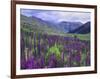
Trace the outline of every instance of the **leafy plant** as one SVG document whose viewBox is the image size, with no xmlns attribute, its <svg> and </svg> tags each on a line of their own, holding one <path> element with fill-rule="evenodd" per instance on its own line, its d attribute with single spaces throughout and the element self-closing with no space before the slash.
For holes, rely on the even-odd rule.
<svg viewBox="0 0 100 79">
<path fill-rule="evenodd" d="M 56 56 L 56 58 L 60 58 L 61 56 L 60 48 L 61 50 L 62 46 L 61 45 L 57 45 L 55 42 L 55 45 L 49 48 L 47 53 L 46 56 L 46 60 L 51 54 L 55 54 Z"/>
</svg>

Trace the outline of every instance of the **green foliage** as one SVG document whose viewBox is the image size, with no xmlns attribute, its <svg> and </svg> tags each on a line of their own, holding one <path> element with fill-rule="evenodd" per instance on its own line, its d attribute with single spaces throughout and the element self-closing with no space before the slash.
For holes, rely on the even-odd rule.
<svg viewBox="0 0 100 79">
<path fill-rule="evenodd" d="M 62 47 L 61 45 L 57 45 L 55 42 L 55 45 L 49 48 L 48 47 L 48 51 L 46 55 L 46 60 L 51 54 L 55 54 L 58 59 L 61 57 L 61 52 L 59 51 L 63 48 Z"/>
<path fill-rule="evenodd" d="M 68 33 L 64 36 L 72 37 L 76 37 L 80 39 L 81 40 L 90 40 L 90 34 L 72 34 Z"/>
</svg>

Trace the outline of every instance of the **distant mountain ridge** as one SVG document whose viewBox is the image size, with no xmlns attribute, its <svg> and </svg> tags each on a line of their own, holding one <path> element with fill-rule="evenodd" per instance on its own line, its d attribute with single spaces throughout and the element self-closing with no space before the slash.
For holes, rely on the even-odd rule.
<svg viewBox="0 0 100 79">
<path fill-rule="evenodd" d="M 83 33 L 84 30 L 83 27 L 84 26 L 87 26 L 87 23 L 86 25 L 81 23 L 82 22 L 72 22 L 64 21 L 57 23 L 52 22 L 52 23 L 48 21 L 45 21 L 41 19 L 34 16 L 30 17 L 29 17 L 22 15 L 21 16 L 21 25 L 25 24 L 29 27 L 30 27 L 35 30 L 40 31 L 47 32 L 62 33 Z M 89 22 L 88 26 L 89 28 L 90 27 L 90 23 Z M 87 31 L 84 33 L 89 33 Z M 84 27 L 86 28 L 88 27 L 86 27 Z"/>
<path fill-rule="evenodd" d="M 88 22 L 84 24 L 80 27 L 72 31 L 70 31 L 70 33 L 74 33 L 81 34 L 85 34 L 90 33 L 90 24 L 92 23 Z"/>
<path fill-rule="evenodd" d="M 66 33 L 76 29 L 77 28 L 78 28 L 83 24 L 80 22 L 73 22 L 63 21 L 59 23 L 59 26 L 63 28 L 63 29 Z"/>
</svg>

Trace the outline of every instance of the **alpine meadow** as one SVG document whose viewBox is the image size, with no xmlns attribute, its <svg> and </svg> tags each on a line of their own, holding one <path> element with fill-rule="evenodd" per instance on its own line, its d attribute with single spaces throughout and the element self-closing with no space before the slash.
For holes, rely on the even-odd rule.
<svg viewBox="0 0 100 79">
<path fill-rule="evenodd" d="M 48 10 L 30 9 L 25 9 L 21 8 L 20 11 L 20 44 L 21 48 L 20 53 L 21 54 L 20 59 L 20 68 L 23 69 L 36 69 L 51 68 L 55 68 L 74 67 L 79 67 L 90 66 L 91 64 L 90 54 L 91 50 L 90 51 L 90 46 L 91 24 L 90 12 L 67 11 L 53 10 Z"/>
</svg>

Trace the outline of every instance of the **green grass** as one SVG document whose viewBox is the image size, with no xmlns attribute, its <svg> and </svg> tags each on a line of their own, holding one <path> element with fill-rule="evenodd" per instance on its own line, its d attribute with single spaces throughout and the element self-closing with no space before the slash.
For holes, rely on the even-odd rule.
<svg viewBox="0 0 100 79">
<path fill-rule="evenodd" d="M 65 33 L 67 34 L 63 33 L 54 33 L 52 32 L 47 34 L 54 35 L 58 35 L 66 37 L 66 36 L 69 37 L 76 37 L 80 39 L 81 40 L 85 40 L 89 41 L 90 39 L 90 33 L 86 34 L 76 34 L 72 33 L 74 34 L 70 33 Z"/>
<path fill-rule="evenodd" d="M 57 32 L 51 29 L 47 29 L 44 31 L 45 30 L 40 30 L 36 28 L 37 29 L 33 28 L 35 29 L 27 27 L 25 27 L 20 28 L 24 31 L 28 32 L 32 32 L 36 31 L 34 32 L 44 33 L 48 33 L 48 35 L 57 35 L 67 37 L 65 36 L 70 37 L 76 37 L 80 39 L 81 40 L 85 40 L 89 41 L 90 39 L 90 33 L 86 34 L 76 34 L 72 33 L 74 34 L 70 33 Z M 43 29 L 44 29 L 44 28 L 43 27 Z"/>
<path fill-rule="evenodd" d="M 80 39 L 81 40 L 88 40 L 89 42 L 90 38 L 90 34 L 66 34 L 66 36 L 71 37 L 76 37 Z"/>
</svg>

